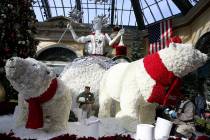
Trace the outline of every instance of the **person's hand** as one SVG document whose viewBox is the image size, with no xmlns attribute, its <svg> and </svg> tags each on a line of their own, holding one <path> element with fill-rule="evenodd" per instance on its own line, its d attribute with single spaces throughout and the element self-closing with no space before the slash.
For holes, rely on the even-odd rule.
<svg viewBox="0 0 210 140">
<path fill-rule="evenodd" d="M 120 29 L 118 33 L 118 35 L 122 36 L 124 34 L 125 30 L 124 29 Z"/>
<path fill-rule="evenodd" d="M 164 113 L 168 115 L 170 110 L 171 109 L 167 108 L 164 110 Z"/>
<path fill-rule="evenodd" d="M 67 27 L 69 30 L 73 30 L 73 28 L 70 22 L 69 24 L 68 22 Z"/>
</svg>

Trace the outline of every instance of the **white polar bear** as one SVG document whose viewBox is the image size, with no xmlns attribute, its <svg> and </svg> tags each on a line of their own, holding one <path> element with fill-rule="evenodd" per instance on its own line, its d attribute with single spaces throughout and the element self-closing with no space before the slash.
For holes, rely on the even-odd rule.
<svg viewBox="0 0 210 140">
<path fill-rule="evenodd" d="M 53 71 L 44 64 L 34 59 L 30 58 L 23 59 L 16 57 L 8 59 L 5 67 L 6 71 L 6 75 L 8 79 L 14 88 L 19 92 L 18 101 L 18 105 L 15 111 L 16 122 L 16 126 L 24 126 L 24 124 L 26 128 L 36 129 L 40 129 L 46 131 L 58 131 L 66 128 L 68 122 L 70 111 L 72 98 L 69 89 L 61 80 L 57 78 Z"/>
<path fill-rule="evenodd" d="M 207 59 L 207 55 L 202 53 L 194 48 L 189 44 L 179 44 L 171 43 L 169 48 L 165 48 L 154 55 L 149 55 L 142 59 L 129 63 L 121 63 L 116 65 L 112 67 L 108 70 L 104 74 L 100 84 L 99 97 L 99 103 L 100 107 L 99 112 L 99 117 L 110 117 L 110 108 L 112 99 L 120 102 L 120 106 L 121 110 L 116 114 L 116 117 L 123 118 L 126 120 L 137 120 L 141 123 L 147 123 L 152 124 L 155 120 L 155 109 L 158 104 L 153 101 L 150 104 L 149 100 L 157 100 L 151 96 L 153 90 L 157 83 L 152 77 L 145 68 L 145 64 L 146 62 L 147 69 L 153 71 L 157 78 L 161 78 L 165 76 L 164 73 L 159 72 L 162 68 L 158 67 L 160 66 L 155 67 L 157 62 L 163 65 L 162 67 L 169 73 L 168 76 L 173 75 L 176 77 L 180 78 L 193 71 L 204 64 Z M 128 126 L 130 122 L 124 121 L 124 124 Z M 160 57 L 156 61 L 153 56 Z M 159 97 L 156 97 L 158 101 Z M 159 74 L 158 76 L 155 74 Z"/>
<path fill-rule="evenodd" d="M 106 57 L 100 56 L 86 56 L 88 57 L 83 57 L 75 59 L 73 62 L 68 64 L 64 69 L 60 76 L 61 80 L 65 82 L 66 86 L 67 84 L 71 91 L 71 92 L 73 95 L 72 108 L 76 108 L 78 107 L 78 103 L 76 101 L 77 98 L 80 93 L 84 91 L 84 87 L 87 86 L 89 86 L 91 91 L 94 95 L 95 100 L 95 104 L 98 105 L 98 100 L 99 86 L 98 86 L 105 71 L 115 64 L 113 60 L 112 62 L 112 59 Z"/>
</svg>

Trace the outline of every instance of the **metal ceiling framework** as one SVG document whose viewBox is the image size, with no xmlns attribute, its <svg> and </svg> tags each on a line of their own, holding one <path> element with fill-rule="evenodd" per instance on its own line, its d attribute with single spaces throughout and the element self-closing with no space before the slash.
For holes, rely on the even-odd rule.
<svg viewBox="0 0 210 140">
<path fill-rule="evenodd" d="M 138 28 L 141 30 L 145 28 L 145 26 L 143 16 L 141 9 L 140 4 L 138 0 L 131 0 L 132 6 L 134 10 L 134 12 L 136 19 L 139 19 L 137 20 Z"/>
<path fill-rule="evenodd" d="M 80 0 L 76 0 L 76 6 L 77 10 L 81 11 L 81 4 Z M 82 19 L 81 18 L 79 22 L 82 23 Z"/>
<path fill-rule="evenodd" d="M 200 1 L 198 0 L 129 0 L 131 1 L 123 0 L 108 0 L 108 3 L 97 4 L 92 0 L 36 0 L 33 5 L 33 9 L 34 9 L 39 21 L 44 21 L 48 19 L 53 17 L 62 15 L 64 16 L 68 16 L 68 12 L 76 6 L 78 10 L 85 12 L 83 18 L 80 22 L 90 24 L 90 22 L 96 15 L 105 14 L 109 16 L 111 20 L 109 22 L 110 26 L 119 25 L 134 26 L 138 25 L 138 29 L 144 29 L 148 25 L 155 22 L 174 16 L 180 13 L 184 15 L 195 5 Z"/>
<path fill-rule="evenodd" d="M 111 26 L 115 25 L 113 24 L 114 22 L 114 14 L 115 4 L 115 0 L 112 0 L 111 7 Z"/>
<path fill-rule="evenodd" d="M 47 19 L 51 18 L 52 16 L 49 5 L 48 0 L 41 0 L 44 10 L 44 12 L 46 16 Z"/>
<path fill-rule="evenodd" d="M 190 2 L 189 0 L 172 0 L 181 11 L 181 12 L 183 15 L 187 14 L 187 13 L 193 6 Z"/>
</svg>

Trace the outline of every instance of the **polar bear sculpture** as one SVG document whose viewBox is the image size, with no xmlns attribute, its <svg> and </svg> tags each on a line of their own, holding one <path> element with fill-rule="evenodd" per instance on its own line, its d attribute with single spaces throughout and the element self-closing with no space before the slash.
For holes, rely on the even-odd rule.
<svg viewBox="0 0 210 140">
<path fill-rule="evenodd" d="M 65 82 L 66 84 L 70 89 L 73 96 L 72 107 L 72 108 L 76 108 L 78 107 L 78 103 L 76 103 L 77 96 L 82 92 L 84 91 L 84 87 L 87 86 L 89 86 L 91 91 L 94 95 L 95 99 L 95 104 L 99 105 L 98 104 L 98 98 L 99 88 L 99 84 L 105 71 L 115 64 L 113 60 L 112 62 L 112 59 L 106 57 L 100 56 L 86 56 L 88 57 L 83 57 L 75 59 L 75 60 L 67 65 L 64 69 L 60 76 L 61 80 Z"/>
<path fill-rule="evenodd" d="M 16 57 L 8 59 L 5 67 L 6 71 L 6 75 L 8 79 L 14 88 L 19 92 L 18 99 L 18 105 L 15 111 L 16 126 L 24 126 L 31 129 L 36 129 L 40 128 L 41 130 L 48 131 L 56 131 L 61 130 L 66 128 L 69 117 L 71 105 L 71 96 L 69 90 L 61 80 L 57 78 L 53 71 L 49 69 L 46 65 L 34 59 L 30 58 L 23 59 Z"/>
<path fill-rule="evenodd" d="M 99 117 L 110 117 L 110 107 L 112 99 L 120 102 L 120 111 L 116 115 L 116 117 L 125 118 L 124 120 L 128 120 L 132 119 L 137 120 L 141 123 L 147 123 L 152 124 L 155 120 L 155 109 L 158 103 L 162 105 L 167 95 L 164 95 L 165 87 L 162 87 L 162 85 L 170 86 L 170 80 L 173 80 L 173 78 L 180 78 L 193 71 L 204 64 L 208 56 L 195 49 L 189 44 L 179 44 L 171 43 L 169 48 L 166 48 L 154 54 L 146 56 L 145 58 L 129 63 L 121 63 L 116 65 L 112 67 L 104 73 L 103 77 L 100 84 L 99 97 L 99 103 L 100 107 L 99 112 Z M 127 125 L 131 122 L 124 121 L 125 125 Z M 158 80 L 153 80 L 156 78 Z M 156 82 L 159 81 L 160 83 Z"/>
</svg>

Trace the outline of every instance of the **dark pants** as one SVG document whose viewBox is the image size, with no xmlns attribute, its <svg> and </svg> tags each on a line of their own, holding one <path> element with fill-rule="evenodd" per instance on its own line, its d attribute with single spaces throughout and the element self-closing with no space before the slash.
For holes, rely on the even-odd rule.
<svg viewBox="0 0 210 140">
<path fill-rule="evenodd" d="M 200 117 L 206 117 L 204 115 L 205 109 L 197 108 L 196 110 L 196 114 Z"/>
</svg>

